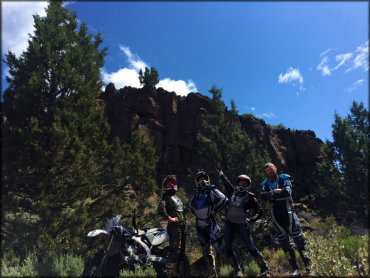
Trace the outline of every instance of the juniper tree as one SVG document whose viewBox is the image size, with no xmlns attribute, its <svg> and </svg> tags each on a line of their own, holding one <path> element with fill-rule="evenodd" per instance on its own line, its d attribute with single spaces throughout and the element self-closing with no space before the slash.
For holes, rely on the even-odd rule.
<svg viewBox="0 0 370 278">
<path fill-rule="evenodd" d="M 39 225 L 44 244 L 32 242 L 30 244 L 41 244 L 40 248 L 49 248 L 57 244 L 70 248 L 77 247 L 69 244 L 86 233 L 79 230 L 83 228 L 87 216 L 83 201 L 94 193 L 99 186 L 98 182 L 101 171 L 101 162 L 108 146 L 107 141 L 110 127 L 104 118 L 103 107 L 98 105 L 97 98 L 103 84 L 100 78 L 100 69 L 103 65 L 107 49 L 101 47 L 102 37 L 99 33 L 94 37 L 88 33 L 85 23 L 78 26 L 77 16 L 67 9 L 58 1 L 52 1 L 48 4 L 45 17 L 34 16 L 35 35 L 30 35 L 27 48 L 18 59 L 11 51 L 6 56 L 6 63 L 9 67 L 9 75 L 6 79 L 9 85 L 4 94 L 4 112 L 6 119 L 4 123 L 3 158 L 3 209 L 8 212 L 20 209 L 37 215 L 40 219 Z"/>
<path fill-rule="evenodd" d="M 344 119 L 335 112 L 335 121 L 332 126 L 333 141 L 326 140 L 325 144 L 323 147 L 324 161 L 317 166 L 320 177 L 315 195 L 316 201 L 322 209 L 335 215 L 341 217 L 350 216 L 352 221 L 356 218 L 366 222 L 368 215 L 368 183 L 369 149 L 370 138 L 369 137 L 369 113 L 364 107 L 363 103 L 357 103 L 355 100 L 350 108 L 350 113 Z"/>
<path fill-rule="evenodd" d="M 238 175 L 245 173 L 251 177 L 253 184 L 252 191 L 259 190 L 259 183 L 262 179 L 264 175 L 263 168 L 264 163 L 268 160 L 268 156 L 266 152 L 262 154 L 255 150 L 255 142 L 242 129 L 238 118 L 238 114 L 234 100 L 231 101 L 231 110 L 227 110 L 227 108 L 222 100 L 222 90 L 214 85 L 209 91 L 212 95 L 209 112 L 203 123 L 201 131 L 197 134 L 197 139 L 200 149 L 200 161 L 199 159 L 200 168 L 206 169 L 215 180 L 216 172 L 218 166 L 223 167 L 225 174 L 227 174 L 231 180 L 235 179 Z"/>
</svg>

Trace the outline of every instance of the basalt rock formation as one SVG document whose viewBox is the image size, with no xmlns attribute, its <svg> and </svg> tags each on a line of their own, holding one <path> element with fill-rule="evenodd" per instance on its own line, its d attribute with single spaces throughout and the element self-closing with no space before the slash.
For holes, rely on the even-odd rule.
<svg viewBox="0 0 370 278">
<path fill-rule="evenodd" d="M 186 97 L 177 95 L 173 92 L 169 92 L 161 88 L 150 90 L 128 87 L 117 90 L 112 82 L 110 83 L 100 97 L 105 106 L 105 113 L 111 126 L 111 136 L 118 136 L 124 141 L 128 138 L 133 130 L 137 130 L 147 138 L 152 137 L 160 160 L 157 166 L 157 179 L 158 183 L 166 174 L 173 173 L 177 175 L 180 184 L 185 186 L 185 190 L 189 193 L 192 187 L 187 177 L 191 169 L 195 170 L 197 166 L 197 148 L 196 135 L 201 126 L 203 117 L 207 114 L 210 101 L 208 97 L 198 93 L 189 93 Z M 277 165 L 282 172 L 289 173 L 293 179 L 297 193 L 295 193 L 296 197 L 301 197 L 311 192 L 315 185 L 314 180 L 316 176 L 315 163 L 320 161 L 322 157 L 320 150 L 323 142 L 315 136 L 315 132 L 301 130 L 293 131 L 284 128 L 276 129 L 266 124 L 263 120 L 250 116 L 238 116 L 242 127 L 251 138 L 255 138 L 258 148 L 267 149 L 273 163 Z"/>
</svg>

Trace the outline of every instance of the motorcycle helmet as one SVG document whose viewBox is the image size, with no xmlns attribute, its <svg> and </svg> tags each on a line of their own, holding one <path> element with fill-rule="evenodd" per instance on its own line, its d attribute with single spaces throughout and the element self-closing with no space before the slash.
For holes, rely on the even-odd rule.
<svg viewBox="0 0 370 278">
<path fill-rule="evenodd" d="M 166 191 L 171 190 L 177 190 L 177 182 L 176 175 L 167 175 L 162 182 L 162 186 Z"/>
<path fill-rule="evenodd" d="M 242 174 L 243 175 L 239 175 L 236 182 L 236 189 L 241 192 L 243 192 L 249 190 L 251 186 L 251 180 L 249 176 Z M 247 183 L 247 185 L 240 185 L 239 187 L 239 182 L 242 181 L 246 181 Z"/>
<path fill-rule="evenodd" d="M 205 171 L 198 171 L 200 172 L 196 173 L 195 177 L 194 180 L 195 178 L 195 183 L 197 187 L 204 187 L 210 184 L 210 179 L 208 175 Z M 203 177 L 206 179 L 204 180 L 200 182 L 199 183 L 199 179 L 202 177 Z"/>
</svg>

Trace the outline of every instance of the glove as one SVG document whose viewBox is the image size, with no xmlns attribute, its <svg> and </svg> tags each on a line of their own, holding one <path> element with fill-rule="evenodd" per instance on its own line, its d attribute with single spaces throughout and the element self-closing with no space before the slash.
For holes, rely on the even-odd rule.
<svg viewBox="0 0 370 278">
<path fill-rule="evenodd" d="M 171 222 L 178 222 L 178 221 L 175 216 L 173 219 L 171 216 L 168 216 L 168 221 Z"/>
<path fill-rule="evenodd" d="M 247 222 L 249 223 L 253 223 L 257 220 L 254 218 L 247 218 Z"/>
</svg>

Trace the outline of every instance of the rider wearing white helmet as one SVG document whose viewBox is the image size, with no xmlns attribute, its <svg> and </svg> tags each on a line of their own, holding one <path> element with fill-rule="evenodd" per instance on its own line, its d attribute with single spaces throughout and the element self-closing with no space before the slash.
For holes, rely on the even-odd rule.
<svg viewBox="0 0 370 278">
<path fill-rule="evenodd" d="M 265 261 L 256 247 L 253 242 L 248 224 L 254 222 L 262 216 L 263 212 L 262 208 L 256 199 L 253 193 L 249 192 L 251 185 L 251 181 L 250 177 L 244 174 L 238 176 L 235 186 L 230 182 L 221 169 L 219 169 L 218 172 L 219 177 L 222 181 L 229 195 L 229 207 L 226 218 L 224 230 L 225 250 L 228 257 L 229 257 L 234 268 L 234 272 L 237 277 L 242 277 L 243 274 L 232 246 L 235 233 L 239 233 L 242 240 L 251 254 L 254 258 L 261 270 L 261 276 L 265 276 L 268 272 L 268 268 Z M 255 211 L 255 215 L 250 219 L 247 218 L 247 211 L 252 208 Z"/>
</svg>

